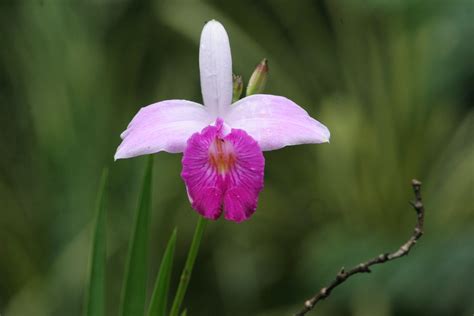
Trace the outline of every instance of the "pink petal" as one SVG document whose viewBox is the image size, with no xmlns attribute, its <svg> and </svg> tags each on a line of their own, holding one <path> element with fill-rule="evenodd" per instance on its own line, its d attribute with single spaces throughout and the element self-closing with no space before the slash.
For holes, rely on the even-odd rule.
<svg viewBox="0 0 474 316">
<path fill-rule="evenodd" d="M 320 143 L 329 142 L 330 134 L 328 128 L 316 120 L 310 117 L 306 111 L 289 99 L 279 96 L 260 94 L 256 94 L 242 99 L 231 106 L 231 109 L 224 118 L 231 127 L 245 130 L 251 137 L 257 141 L 263 151 L 279 149 L 285 146 L 312 143 Z"/>
<path fill-rule="evenodd" d="M 222 116 L 228 109 L 232 101 L 232 61 L 229 40 L 226 32 L 222 24 L 214 20 L 210 20 L 204 27 L 201 34 L 199 56 L 201 87 L 204 105 L 208 108 L 208 111 L 216 117 Z"/>
<path fill-rule="evenodd" d="M 209 124 L 212 120 L 210 116 L 202 105 L 192 102 L 184 100 L 166 100 L 141 108 L 129 124 L 127 130 L 121 134 L 122 142 L 119 146 L 115 155 L 115 159 L 129 158 L 131 157 L 163 151 L 174 153 L 183 152 L 187 139 L 193 134 Z"/>
<path fill-rule="evenodd" d="M 217 119 L 216 126 L 208 126 L 199 133 L 195 133 L 189 140 L 182 159 L 183 169 L 181 175 L 186 185 L 189 197 L 193 208 L 203 216 L 210 219 L 217 219 L 224 209 L 225 218 L 232 221 L 240 222 L 249 218 L 254 212 L 257 206 L 258 196 L 263 187 L 264 163 L 264 157 L 256 141 L 251 138 L 244 130 L 232 129 L 230 133 L 224 136 L 222 120 Z"/>
</svg>

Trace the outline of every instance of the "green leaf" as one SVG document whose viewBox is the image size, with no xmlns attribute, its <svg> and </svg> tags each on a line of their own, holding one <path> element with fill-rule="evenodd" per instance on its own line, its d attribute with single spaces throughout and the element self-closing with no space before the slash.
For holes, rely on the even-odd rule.
<svg viewBox="0 0 474 316">
<path fill-rule="evenodd" d="M 175 296 L 170 314 L 170 316 L 178 316 L 180 308 L 188 287 L 190 280 L 192 272 L 199 248 L 205 229 L 207 221 L 204 217 L 199 216 L 197 224 L 195 230 L 193 238 L 183 270 L 181 276 L 177 291 Z"/>
<path fill-rule="evenodd" d="M 105 305 L 106 301 L 105 297 L 106 277 L 106 208 L 107 204 L 105 191 L 108 183 L 108 170 L 104 169 L 101 177 L 96 206 L 96 219 L 91 256 L 89 288 L 86 294 L 86 302 L 85 315 L 90 316 L 101 316 L 105 315 Z"/>
<path fill-rule="evenodd" d="M 182 313 L 181 312 L 181 316 L 187 316 L 187 309 L 184 309 Z"/>
<path fill-rule="evenodd" d="M 139 204 L 135 219 L 135 223 L 130 243 L 123 289 L 121 307 L 121 316 L 135 316 L 144 314 L 145 308 L 147 281 L 147 271 L 149 228 L 149 223 L 151 203 L 152 174 L 153 172 L 153 156 L 149 155 L 141 192 L 139 200 Z"/>
<path fill-rule="evenodd" d="M 177 229 L 175 228 L 172 234 L 165 251 L 160 267 L 156 281 L 149 308 L 148 312 L 148 316 L 165 316 L 166 314 L 168 295 L 171 276 L 172 267 L 176 241 Z"/>
</svg>

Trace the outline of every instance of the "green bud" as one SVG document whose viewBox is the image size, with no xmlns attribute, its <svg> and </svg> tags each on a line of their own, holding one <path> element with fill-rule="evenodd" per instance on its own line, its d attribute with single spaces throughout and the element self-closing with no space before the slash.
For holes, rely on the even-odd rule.
<svg viewBox="0 0 474 316">
<path fill-rule="evenodd" d="M 254 71 L 251 77 L 247 86 L 246 93 L 247 96 L 255 94 L 262 93 L 264 89 L 266 84 L 268 71 L 269 71 L 268 62 L 266 58 L 264 58 L 257 66 Z"/>
<path fill-rule="evenodd" d="M 243 88 L 243 81 L 242 76 L 233 74 L 233 94 L 232 101 L 233 103 L 239 100 L 242 94 Z"/>
</svg>

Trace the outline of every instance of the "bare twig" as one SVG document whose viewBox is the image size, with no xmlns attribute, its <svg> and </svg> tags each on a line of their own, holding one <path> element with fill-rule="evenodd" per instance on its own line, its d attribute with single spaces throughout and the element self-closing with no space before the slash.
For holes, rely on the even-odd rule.
<svg viewBox="0 0 474 316">
<path fill-rule="evenodd" d="M 384 253 L 365 262 L 360 264 L 348 271 L 346 271 L 342 268 L 333 281 L 327 286 L 321 289 L 311 298 L 305 301 L 304 306 L 295 316 L 303 316 L 315 307 L 318 302 L 326 298 L 331 294 L 332 290 L 352 276 L 359 273 L 370 273 L 371 271 L 369 267 L 373 265 L 380 264 L 402 257 L 408 254 L 410 250 L 416 243 L 419 238 L 423 235 L 424 215 L 424 208 L 421 195 L 421 182 L 415 179 L 411 181 L 414 192 L 415 200 L 410 203 L 416 211 L 417 217 L 417 221 L 412 235 L 399 249 L 392 253 Z"/>
</svg>

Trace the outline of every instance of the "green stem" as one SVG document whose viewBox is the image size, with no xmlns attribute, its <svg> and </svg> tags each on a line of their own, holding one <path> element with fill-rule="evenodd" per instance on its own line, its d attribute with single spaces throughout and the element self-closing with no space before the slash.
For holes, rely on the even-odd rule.
<svg viewBox="0 0 474 316">
<path fill-rule="evenodd" d="M 202 237 L 207 223 L 207 220 L 200 216 L 199 216 L 192 242 L 190 247 L 185 265 L 181 275 L 180 282 L 175 296 L 170 314 L 170 316 L 177 316 L 178 314 L 188 286 L 190 281 L 191 275 L 193 268 L 197 255 Z"/>
</svg>

